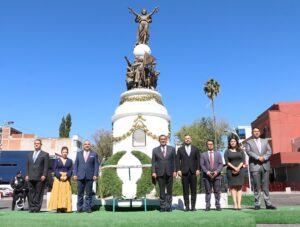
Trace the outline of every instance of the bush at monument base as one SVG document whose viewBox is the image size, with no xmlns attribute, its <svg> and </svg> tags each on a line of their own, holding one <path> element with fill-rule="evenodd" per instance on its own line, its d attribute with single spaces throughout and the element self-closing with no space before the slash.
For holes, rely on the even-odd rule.
<svg viewBox="0 0 300 227">
<path fill-rule="evenodd" d="M 102 170 L 101 175 L 99 178 L 97 188 L 97 195 L 101 197 L 101 198 L 110 197 L 108 196 L 120 197 L 122 194 L 122 182 L 118 176 L 116 170 L 116 168 L 107 168 Z M 108 159 L 102 164 L 102 167 L 109 165 L 117 165 L 118 162 L 126 152 L 127 151 L 119 151 L 112 156 Z"/>
<path fill-rule="evenodd" d="M 137 182 L 137 197 L 144 197 L 151 192 L 154 188 L 151 177 L 151 167 L 143 167 L 143 172 L 141 177 Z M 139 159 L 142 165 L 151 164 L 151 160 L 147 155 L 140 151 L 132 151 L 131 153 L 138 159 Z"/>
</svg>

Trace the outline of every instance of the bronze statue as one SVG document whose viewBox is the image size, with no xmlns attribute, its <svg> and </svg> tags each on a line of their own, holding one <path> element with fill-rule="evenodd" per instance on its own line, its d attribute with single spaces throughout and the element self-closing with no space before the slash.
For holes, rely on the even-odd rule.
<svg viewBox="0 0 300 227">
<path fill-rule="evenodd" d="M 149 25 L 152 21 L 152 16 L 153 14 L 158 12 L 160 8 L 156 7 L 151 13 L 147 14 L 147 10 L 143 9 L 141 12 L 141 14 L 136 13 L 131 7 L 128 8 L 132 14 L 136 16 L 135 21 L 137 23 L 139 23 L 139 25 L 137 39 L 137 43 L 135 44 L 146 44 L 147 46 L 149 39 Z"/>
<path fill-rule="evenodd" d="M 126 80 L 127 90 L 130 90 L 136 88 L 147 88 L 155 90 L 156 89 L 158 76 L 161 73 L 155 69 L 156 65 L 155 58 L 150 55 L 146 55 L 145 54 L 144 59 L 136 58 L 132 64 L 126 56 L 125 59 L 127 63 Z"/>
</svg>

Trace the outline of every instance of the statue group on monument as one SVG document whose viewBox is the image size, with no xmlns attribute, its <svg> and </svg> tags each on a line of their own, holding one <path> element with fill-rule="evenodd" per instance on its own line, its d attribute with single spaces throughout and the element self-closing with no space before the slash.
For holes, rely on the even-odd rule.
<svg viewBox="0 0 300 227">
<path fill-rule="evenodd" d="M 143 56 L 136 56 L 132 63 L 126 56 L 125 59 L 127 63 L 126 79 L 127 91 L 135 88 L 143 88 L 156 89 L 157 85 L 157 80 L 160 72 L 156 70 L 156 61 L 154 57 L 147 52 L 145 52 Z M 135 22 L 139 23 L 136 45 L 148 45 L 149 41 L 149 25 L 152 21 L 152 15 L 158 12 L 159 8 L 157 6 L 151 13 L 147 14 L 147 10 L 143 9 L 140 14 L 136 13 L 133 9 L 129 7 L 131 13 L 136 16 Z"/>
</svg>

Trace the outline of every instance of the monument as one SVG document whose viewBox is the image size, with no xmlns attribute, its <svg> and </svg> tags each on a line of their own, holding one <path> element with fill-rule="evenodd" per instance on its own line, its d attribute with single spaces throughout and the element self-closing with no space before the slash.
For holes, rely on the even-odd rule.
<svg viewBox="0 0 300 227">
<path fill-rule="evenodd" d="M 161 95 L 157 90 L 157 84 L 160 73 L 156 68 L 157 62 L 155 58 L 152 54 L 149 45 L 149 26 L 152 21 L 152 17 L 160 9 L 157 6 L 149 15 L 146 10 L 142 10 L 140 14 L 136 13 L 133 9 L 129 8 L 130 12 L 135 16 L 135 20 L 138 24 L 137 38 L 133 50 L 134 60 L 132 61 L 125 57 L 127 66 L 126 71 L 126 83 L 127 91 L 121 94 L 119 106 L 116 109 L 112 118 L 113 134 L 113 154 L 123 150 L 127 152 L 119 161 L 117 167 L 117 173 L 123 183 L 122 193 L 125 198 L 134 198 L 136 193 L 136 182 L 141 177 L 142 171 L 142 167 L 141 163 L 136 157 L 131 154 L 131 151 L 137 150 L 142 152 L 151 158 L 153 148 L 159 145 L 158 137 L 163 134 L 170 138 L 171 134 L 170 127 L 170 117 L 162 101 Z"/>
</svg>

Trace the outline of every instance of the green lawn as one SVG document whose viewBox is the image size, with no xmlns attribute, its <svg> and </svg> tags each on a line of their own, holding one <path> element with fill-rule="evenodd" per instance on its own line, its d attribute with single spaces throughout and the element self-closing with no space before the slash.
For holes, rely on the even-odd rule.
<svg viewBox="0 0 300 227">
<path fill-rule="evenodd" d="M 255 200 L 253 195 L 243 195 L 242 198 L 242 205 L 247 206 L 254 206 L 254 204 Z M 229 192 L 228 199 L 228 205 L 233 205 L 233 202 L 232 197 Z"/>
<path fill-rule="evenodd" d="M 94 212 L 91 214 L 82 213 L 82 214 L 73 213 L 69 214 L 61 214 L 45 212 L 36 214 L 32 214 L 24 211 L 6 212 L 0 212 L 0 226 L 3 227 L 8 226 L 12 227 L 29 226 L 47 227 L 62 226 L 66 227 L 87 226 L 91 227 L 92 226 L 144 226 L 173 226 L 171 227 L 180 226 L 207 226 L 205 227 L 214 226 L 256 226 L 256 224 L 300 224 L 300 206 L 294 206 L 292 207 L 280 207 L 275 211 L 262 209 L 258 211 L 247 209 L 240 211 L 234 211 L 229 209 L 225 209 L 220 212 L 215 211 L 207 212 L 201 210 L 194 212 L 173 211 L 172 213 L 161 213 L 157 211 L 152 211 L 144 212 L 140 211 L 132 212 L 117 212 L 115 213 L 102 210 Z"/>
</svg>

